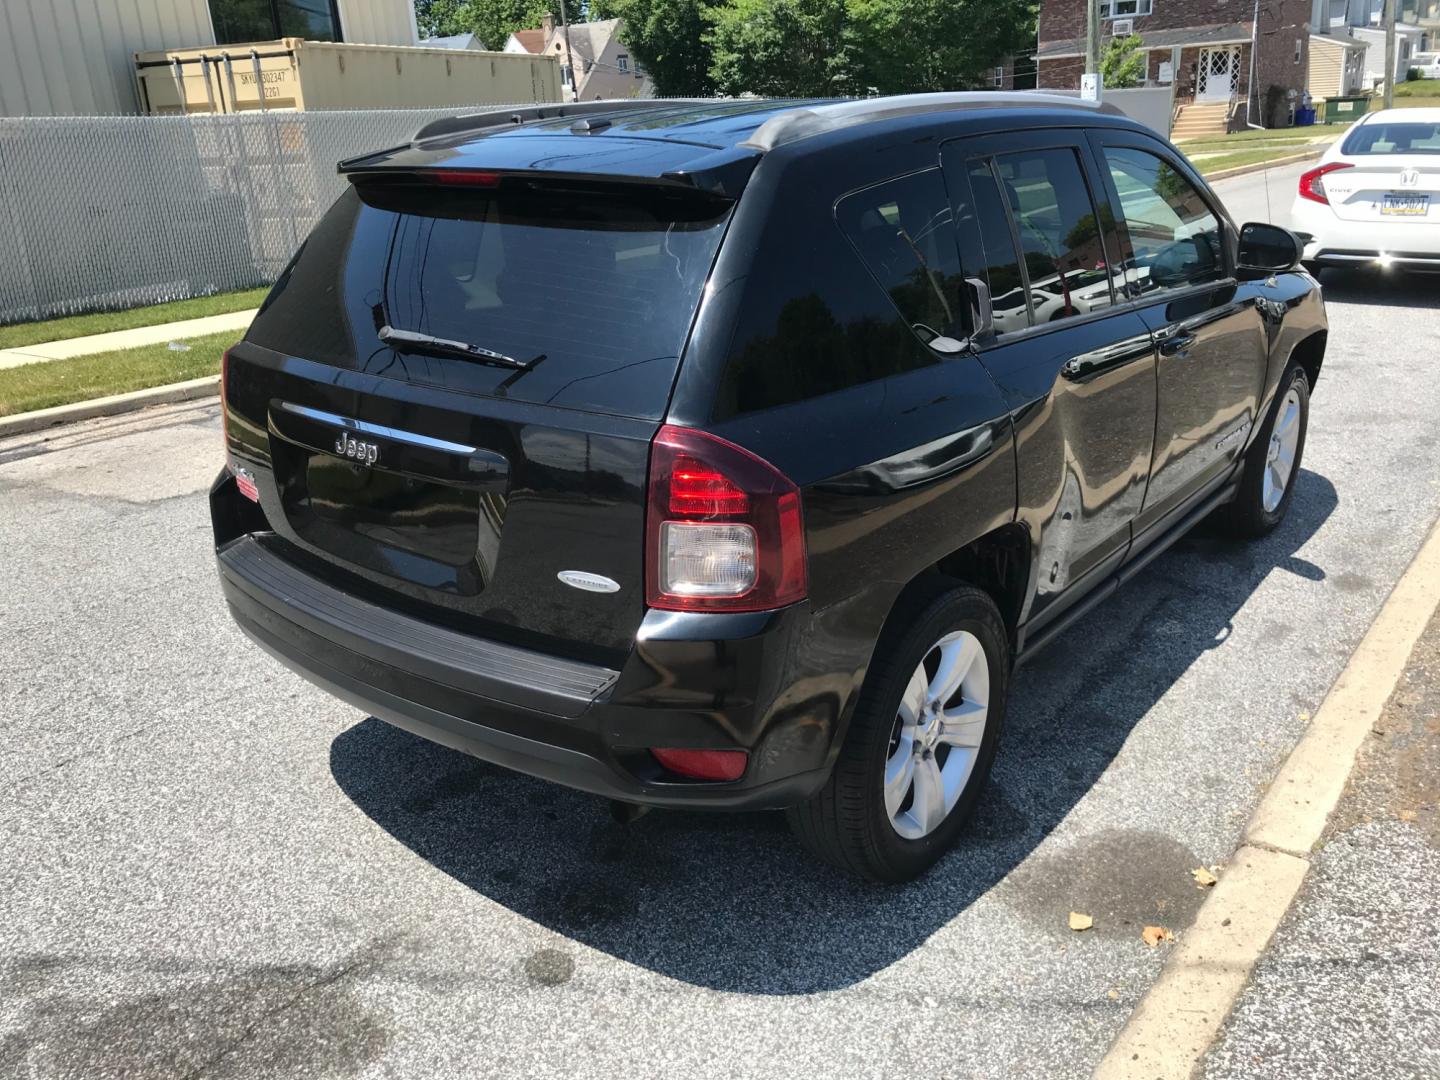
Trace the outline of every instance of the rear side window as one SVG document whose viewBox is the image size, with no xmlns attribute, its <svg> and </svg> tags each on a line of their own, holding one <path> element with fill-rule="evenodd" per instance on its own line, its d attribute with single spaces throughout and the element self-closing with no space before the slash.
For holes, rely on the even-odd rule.
<svg viewBox="0 0 1440 1080">
<path fill-rule="evenodd" d="M 1225 271 L 1220 223 L 1193 185 L 1168 162 L 1146 151 L 1125 147 L 1104 147 L 1103 154 L 1119 198 L 1130 248 L 1124 267 L 1125 287 L 1131 296 L 1143 296 L 1164 288 L 1180 288 L 1222 280 Z"/>
<path fill-rule="evenodd" d="M 1342 144 L 1342 153 L 1352 156 L 1399 154 L 1440 154 L 1440 123 L 1407 122 L 1365 123 L 1353 127 Z"/>
<path fill-rule="evenodd" d="M 1111 304 L 1111 287 L 1103 233 L 1076 149 L 1066 147 L 1030 150 L 970 160 L 967 170 L 974 220 L 972 235 L 978 236 L 984 252 L 996 332 L 1001 334 L 1081 316 Z"/>
<path fill-rule="evenodd" d="M 964 337 L 961 314 L 964 308 L 963 284 L 950 207 L 940 170 L 932 169 L 882 183 L 844 197 L 836 206 L 836 221 L 870 272 L 920 338 L 927 342 L 939 336 Z"/>
<path fill-rule="evenodd" d="M 494 189 L 363 183 L 346 194 L 312 235 L 250 334 L 258 344 L 311 359 L 414 382 L 649 418 L 663 416 L 676 367 L 728 218 L 729 203 L 656 190 L 507 180 Z M 524 372 L 467 358 L 394 350 L 378 337 L 381 327 L 463 343 L 532 365 Z"/>
</svg>

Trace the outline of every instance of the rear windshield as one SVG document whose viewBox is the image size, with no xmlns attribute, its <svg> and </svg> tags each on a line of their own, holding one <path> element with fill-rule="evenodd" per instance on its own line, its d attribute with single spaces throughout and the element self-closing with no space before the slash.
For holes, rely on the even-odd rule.
<svg viewBox="0 0 1440 1080">
<path fill-rule="evenodd" d="M 511 179 L 495 189 L 386 184 L 360 185 L 346 192 L 309 238 L 253 327 L 249 339 L 277 351 L 382 375 L 462 390 L 647 418 L 663 416 L 678 360 L 721 238 L 730 204 L 680 191 L 617 185 L 548 185 Z M 526 369 L 385 344 L 380 335 L 384 329 L 464 343 L 514 361 Z"/>
<path fill-rule="evenodd" d="M 1412 122 L 1363 123 L 1352 129 L 1342 145 L 1342 153 L 1353 156 L 1400 154 L 1440 154 L 1440 123 Z"/>
</svg>

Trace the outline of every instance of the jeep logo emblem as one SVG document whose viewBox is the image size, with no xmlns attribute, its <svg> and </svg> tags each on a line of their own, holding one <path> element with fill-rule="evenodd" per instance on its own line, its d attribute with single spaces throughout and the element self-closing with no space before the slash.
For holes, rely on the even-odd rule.
<svg viewBox="0 0 1440 1080">
<path fill-rule="evenodd" d="M 347 433 L 341 433 L 337 438 L 334 449 L 337 455 L 355 460 L 366 465 L 373 465 L 378 459 L 379 448 L 377 444 L 355 439 Z"/>
</svg>

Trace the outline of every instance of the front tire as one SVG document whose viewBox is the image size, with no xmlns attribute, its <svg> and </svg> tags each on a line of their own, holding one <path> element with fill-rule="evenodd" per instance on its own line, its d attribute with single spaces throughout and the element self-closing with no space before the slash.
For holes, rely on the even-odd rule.
<svg viewBox="0 0 1440 1080">
<path fill-rule="evenodd" d="M 1263 537 L 1275 529 L 1284 518 L 1293 499 L 1301 465 L 1308 427 L 1310 387 L 1307 374 L 1299 364 L 1292 364 L 1281 381 L 1265 428 L 1247 453 L 1236 498 L 1223 510 L 1223 522 L 1228 531 L 1237 537 L 1250 539 Z"/>
<path fill-rule="evenodd" d="M 870 668 L 846 738 L 828 783 L 812 800 L 787 812 L 798 839 L 818 857 L 869 880 L 899 882 L 913 879 L 928 870 L 955 841 L 978 800 L 991 769 L 1004 716 L 1010 670 L 1009 642 L 1001 616 L 988 594 L 963 585 L 948 590 L 909 614 L 905 624 L 882 641 Z"/>
</svg>

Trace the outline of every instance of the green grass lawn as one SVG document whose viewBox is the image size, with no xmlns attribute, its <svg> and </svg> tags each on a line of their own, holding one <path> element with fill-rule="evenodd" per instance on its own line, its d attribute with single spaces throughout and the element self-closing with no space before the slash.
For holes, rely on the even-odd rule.
<svg viewBox="0 0 1440 1080">
<path fill-rule="evenodd" d="M 188 351 L 172 351 L 164 344 L 90 355 L 63 360 L 39 362 L 0 370 L 0 417 L 193 379 L 218 372 L 222 352 L 236 341 L 238 334 L 228 333 L 187 340 Z"/>
<path fill-rule="evenodd" d="M 217 294 L 211 296 L 119 311 L 66 317 L 49 320 L 0 326 L 0 349 L 21 347 L 36 344 L 239 311 L 258 307 L 268 291 L 268 286 L 254 289 Z"/>
<path fill-rule="evenodd" d="M 1207 176 L 1229 169 L 1251 164 L 1273 160 L 1279 160 L 1305 151 L 1305 146 L 1282 147 L 1253 148 L 1235 152 L 1205 157 L 1193 163 L 1197 170 Z M 1314 153 L 1318 157 L 1322 149 L 1317 146 Z"/>
<path fill-rule="evenodd" d="M 1249 129 L 1223 135 L 1205 135 L 1180 143 L 1186 149 L 1202 144 L 1215 144 L 1223 147 L 1240 146 L 1260 142 L 1276 142 L 1305 141 L 1319 136 L 1323 130 L 1312 127 L 1307 128 Z"/>
</svg>

